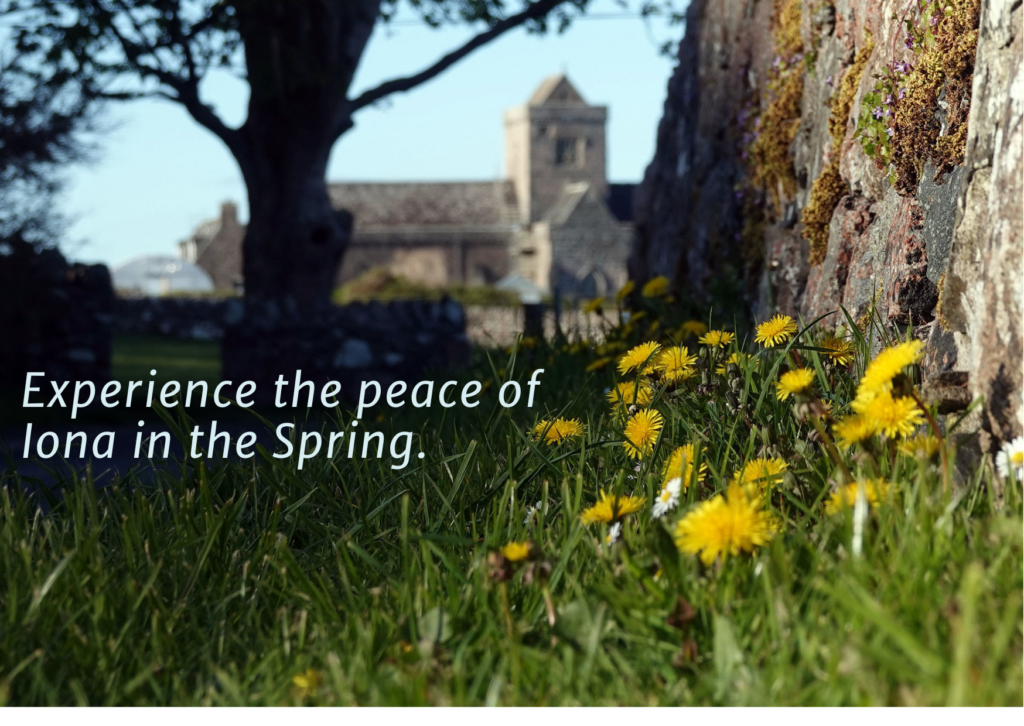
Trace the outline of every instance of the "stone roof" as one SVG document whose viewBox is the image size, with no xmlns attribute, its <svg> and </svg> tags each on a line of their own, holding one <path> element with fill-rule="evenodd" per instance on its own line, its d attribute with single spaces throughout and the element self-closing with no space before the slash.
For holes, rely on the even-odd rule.
<svg viewBox="0 0 1024 726">
<path fill-rule="evenodd" d="M 519 218 L 514 187 L 511 181 L 395 183 L 333 183 L 327 187 L 333 207 L 350 211 L 355 216 L 355 231 L 384 227 L 426 227 L 509 226 Z"/>
<path fill-rule="evenodd" d="M 581 95 L 564 74 L 558 74 L 545 78 L 529 100 L 527 104 L 531 106 L 548 105 L 574 105 L 587 106 L 586 102 Z"/>
</svg>

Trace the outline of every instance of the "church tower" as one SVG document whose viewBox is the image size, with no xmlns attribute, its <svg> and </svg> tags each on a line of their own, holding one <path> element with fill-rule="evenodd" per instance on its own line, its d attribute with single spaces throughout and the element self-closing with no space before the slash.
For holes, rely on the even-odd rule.
<svg viewBox="0 0 1024 726">
<path fill-rule="evenodd" d="M 540 220 L 562 196 L 567 184 L 587 182 L 600 199 L 607 193 L 606 166 L 606 134 L 607 106 L 589 106 L 565 75 L 560 74 L 546 78 L 525 105 L 508 109 L 504 115 L 506 172 L 516 191 L 522 224 L 528 225 Z"/>
</svg>

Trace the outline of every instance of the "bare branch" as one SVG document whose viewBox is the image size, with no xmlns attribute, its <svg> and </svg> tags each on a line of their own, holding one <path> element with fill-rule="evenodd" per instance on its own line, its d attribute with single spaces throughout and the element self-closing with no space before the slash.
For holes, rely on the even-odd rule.
<svg viewBox="0 0 1024 726">
<path fill-rule="evenodd" d="M 393 79 L 363 93 L 349 104 L 349 115 L 394 93 L 408 91 L 435 77 L 477 49 L 505 33 L 530 21 L 540 19 L 566 0 L 537 0 L 522 11 L 496 23 L 487 30 L 475 36 L 465 44 L 444 56 L 431 66 L 414 75 Z"/>
</svg>

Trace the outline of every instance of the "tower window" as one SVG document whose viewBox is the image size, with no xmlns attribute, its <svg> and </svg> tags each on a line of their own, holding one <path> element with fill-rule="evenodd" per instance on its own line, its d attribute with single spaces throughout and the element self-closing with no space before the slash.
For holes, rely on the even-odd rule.
<svg viewBox="0 0 1024 726">
<path fill-rule="evenodd" d="M 581 166 L 582 156 L 580 152 L 578 140 L 575 138 L 556 138 L 555 157 L 555 164 L 559 166 Z"/>
</svg>

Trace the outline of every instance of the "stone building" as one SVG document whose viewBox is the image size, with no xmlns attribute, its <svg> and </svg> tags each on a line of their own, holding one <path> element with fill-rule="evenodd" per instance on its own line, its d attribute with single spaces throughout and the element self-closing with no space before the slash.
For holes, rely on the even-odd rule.
<svg viewBox="0 0 1024 726">
<path fill-rule="evenodd" d="M 531 280 L 541 288 L 571 296 L 593 296 L 606 293 L 624 283 L 631 236 L 634 184 L 609 184 L 606 177 L 606 107 L 589 105 L 563 74 L 546 78 L 526 104 L 507 110 L 504 116 L 506 180 L 459 182 L 329 183 L 331 203 L 354 214 L 354 235 L 337 276 L 340 284 L 373 269 L 384 269 L 410 280 L 435 286 L 454 284 L 487 285 L 514 273 Z M 238 221 L 236 204 L 223 203 L 220 218 L 201 224 L 189 239 L 179 243 L 179 255 L 205 269 L 218 289 L 242 288 L 241 246 L 245 227 Z"/>
</svg>

